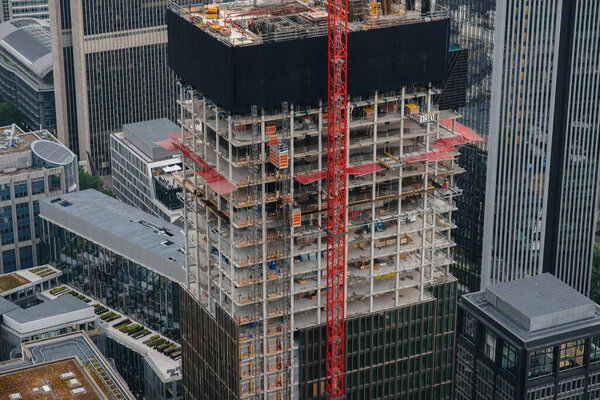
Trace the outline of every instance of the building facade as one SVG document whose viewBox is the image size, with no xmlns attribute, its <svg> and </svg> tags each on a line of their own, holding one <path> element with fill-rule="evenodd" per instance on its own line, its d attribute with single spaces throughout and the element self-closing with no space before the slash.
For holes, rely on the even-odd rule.
<svg viewBox="0 0 600 400">
<path fill-rule="evenodd" d="M 589 294 L 599 176 L 598 161 L 600 157 L 599 116 L 597 112 L 599 101 L 597 93 L 600 85 L 599 19 L 600 5 L 584 1 L 566 1 L 532 2 L 516 0 L 498 1 L 495 43 L 493 87 L 490 125 L 491 136 L 498 139 L 490 142 L 486 194 L 482 286 L 549 271 L 582 293 Z"/>
<path fill-rule="evenodd" d="M 175 152 L 166 150 L 157 143 L 169 139 L 169 134 L 174 134 L 180 131 L 180 127 L 166 119 L 162 119 L 125 125 L 121 133 L 111 134 L 110 139 L 112 174 L 112 189 L 118 199 L 151 214 L 155 215 L 171 223 L 182 223 L 181 218 L 183 204 L 181 198 L 182 187 L 174 179 L 170 174 L 181 170 L 181 161 Z"/>
<path fill-rule="evenodd" d="M 48 4 L 49 0 L 0 0 L 0 22 L 5 22 L 11 20 L 33 18 L 43 20 L 49 20 L 49 8 Z"/>
<path fill-rule="evenodd" d="M 58 135 L 83 160 L 87 160 L 93 173 L 99 175 L 110 175 L 110 133 L 119 132 L 125 124 L 165 117 L 174 120 L 175 106 L 174 102 L 175 78 L 167 65 L 165 16 L 167 1 L 137 0 L 86 1 L 80 0 L 52 0 L 50 6 L 50 18 L 52 29 L 53 63 L 56 71 L 54 77 L 56 96 L 57 124 Z"/>
<path fill-rule="evenodd" d="M 2 254 L 0 265 L 2 273 L 9 272 L 38 265 L 46 261 L 46 255 L 40 248 L 39 202 L 49 196 L 58 196 L 68 192 L 76 191 L 78 187 L 77 157 L 46 131 L 24 133 L 15 125 L 0 129 L 4 133 L 0 146 L 0 235 L 1 245 L 0 250 Z"/>
<path fill-rule="evenodd" d="M 488 400 L 581 399 L 600 399 L 600 307 L 550 274 L 545 274 L 490 286 L 483 291 L 465 295 L 459 300 L 458 311 L 459 315 L 456 354 L 456 370 L 454 400 L 480 399 Z"/>
<path fill-rule="evenodd" d="M 452 273 L 458 279 L 460 292 L 478 291 L 480 287 L 482 258 L 485 200 L 489 132 L 489 122 L 491 102 L 494 32 L 496 5 L 496 0 L 448 0 L 444 2 L 450 8 L 451 18 L 450 40 L 453 45 L 469 50 L 466 105 L 458 110 L 462 116 L 459 122 L 479 133 L 485 140 L 474 144 L 468 144 L 462 147 L 457 162 L 465 169 L 465 173 L 456 177 L 456 185 L 463 190 L 463 195 L 456 198 L 457 210 L 454 214 L 454 221 L 457 227 L 453 234 L 456 245 L 454 249 L 455 264 L 451 268 Z"/>
<path fill-rule="evenodd" d="M 184 397 L 191 399 L 316 399 L 325 397 L 326 264 L 327 236 L 318 226 L 325 226 L 327 138 L 326 71 L 320 57 L 326 42 L 326 9 L 302 3 L 272 5 L 266 13 L 248 4 L 222 3 L 217 10 L 193 6 L 168 11 L 170 65 L 182 79 L 179 96 L 181 132 L 163 145 L 181 152 L 182 170 L 172 175 L 183 188 L 188 276 L 181 300 Z M 426 7 L 400 4 L 385 12 L 383 26 L 357 6 L 349 15 L 349 36 L 353 57 L 349 59 L 347 152 L 346 319 L 347 353 L 345 399 L 397 399 L 400 392 L 407 398 L 451 399 L 456 281 L 450 274 L 455 186 L 454 177 L 463 171 L 455 162 L 457 146 L 481 138 L 457 124 L 451 95 L 445 98 L 448 109 L 437 103 L 451 57 L 448 42 L 449 19 L 446 9 L 425 1 Z M 211 48 L 218 60 L 215 64 L 197 63 L 202 48 Z M 218 24 L 237 24 L 220 33 L 205 27 L 216 12 Z M 402 57 L 377 57 L 391 52 Z M 373 23 L 373 29 L 365 30 L 363 25 Z M 318 14 L 318 21 L 307 22 Z"/>
<path fill-rule="evenodd" d="M 29 130 L 37 130 L 46 129 L 54 132 L 56 119 L 55 112 L 50 30 L 48 22 L 28 18 L 18 20 L 8 21 L 0 24 L 0 88 L 0 93 L 4 99 L 14 104 L 24 115 L 24 122 Z"/>
<path fill-rule="evenodd" d="M 61 280 L 74 288 L 141 323 L 173 340 L 178 340 L 180 334 L 179 301 L 179 284 L 185 281 L 184 262 L 184 240 L 179 228 L 160 219 L 94 190 L 83 191 L 41 201 L 40 211 L 42 238 L 51 264 L 63 272 Z"/>
</svg>

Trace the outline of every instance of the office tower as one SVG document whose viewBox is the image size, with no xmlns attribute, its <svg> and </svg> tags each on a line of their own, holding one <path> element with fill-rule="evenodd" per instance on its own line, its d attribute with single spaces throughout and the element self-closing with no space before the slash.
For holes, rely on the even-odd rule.
<svg viewBox="0 0 600 400">
<path fill-rule="evenodd" d="M 600 6 L 597 2 L 575 1 L 499 1 L 498 6 L 495 42 L 494 71 L 491 118 L 491 138 L 489 152 L 482 276 L 482 286 L 549 271 L 583 294 L 589 293 L 596 207 L 599 187 L 598 164 L 600 157 L 599 114 L 600 66 Z"/>
<path fill-rule="evenodd" d="M 168 12 L 170 66 L 186 81 L 180 86 L 179 109 L 182 132 L 162 143 L 166 148 L 180 151 L 183 169 L 170 175 L 184 187 L 184 214 L 188 275 L 181 302 L 184 395 L 190 399 L 321 399 L 325 388 L 325 349 L 326 235 L 319 227 L 324 226 L 327 113 L 324 101 L 327 86 L 326 55 L 327 9 L 305 2 L 255 6 L 237 3 L 174 8 Z M 458 145 L 481 138 L 458 127 L 452 101 L 463 101 L 457 76 L 447 76 L 447 65 L 460 59 L 460 51 L 449 53 L 447 9 L 428 2 L 422 10 L 404 2 L 391 2 L 379 11 L 368 12 L 367 2 L 352 2 L 349 25 L 348 180 L 347 207 L 346 398 L 451 398 L 456 281 L 450 273 L 455 186 L 453 176 L 463 171 L 454 161 Z M 205 63 L 201 55 L 211 53 L 213 62 Z M 448 81 L 453 89 L 439 90 Z"/>
<path fill-rule="evenodd" d="M 110 139 L 112 175 L 112 189 L 118 199 L 172 223 L 182 224 L 181 220 L 183 203 L 179 198 L 183 188 L 169 177 L 170 172 L 181 170 L 181 161 L 175 152 L 166 150 L 157 143 L 169 139 L 169 134 L 177 133 L 181 129 L 167 118 L 130 124 L 124 126 L 122 132 L 111 134 Z"/>
<path fill-rule="evenodd" d="M 5 273 L 38 265 L 45 262 L 46 254 L 40 248 L 39 204 L 41 200 L 49 196 L 58 196 L 64 193 L 77 190 L 78 184 L 77 157 L 47 131 L 25 133 L 14 125 L 1 128 L 2 136 L 0 143 L 0 230 L 1 250 L 0 272 Z"/>
<path fill-rule="evenodd" d="M 45 20 L 49 20 L 49 13 L 48 0 L 0 0 L 0 22 L 5 22 L 9 20 L 23 19 L 28 18 L 33 18 Z"/>
<path fill-rule="evenodd" d="M 600 399 L 600 307 L 590 300 L 549 273 L 544 274 L 489 286 L 483 291 L 462 296 L 458 304 L 458 332 L 456 354 L 455 400 L 483 399 L 488 400 L 573 399 Z"/>
<path fill-rule="evenodd" d="M 482 258 L 483 235 L 489 128 L 489 123 L 492 79 L 493 42 L 495 18 L 496 0 L 448 0 L 443 3 L 448 6 L 451 16 L 450 43 L 469 51 L 466 105 L 458 110 L 462 116 L 459 121 L 483 137 L 485 141 L 469 144 L 462 147 L 457 160 L 458 164 L 465 169 L 465 173 L 456 177 L 456 185 L 463 190 L 463 195 L 456 198 L 457 210 L 454 214 L 454 221 L 457 227 L 453 234 L 456 245 L 454 252 L 455 263 L 451 269 L 452 274 L 457 278 L 460 292 L 478 291 L 480 287 Z"/>
<path fill-rule="evenodd" d="M 14 104 L 24 115 L 24 122 L 29 130 L 46 129 L 50 131 L 54 131 L 56 121 L 55 110 L 50 31 L 48 22 L 32 19 L 23 19 L 5 22 L 0 24 L 0 75 L 0 94 L 6 100 Z"/>
<path fill-rule="evenodd" d="M 99 175 L 110 175 L 110 160 L 109 133 L 120 131 L 125 124 L 165 117 L 174 120 L 175 105 L 174 100 L 175 79 L 167 64 L 166 44 L 167 38 L 165 20 L 166 2 L 149 0 L 113 0 L 107 1 L 51 0 L 50 6 L 58 137 L 89 164 L 92 173 Z"/>
<path fill-rule="evenodd" d="M 46 199 L 40 203 L 40 216 L 42 223 L 42 239 L 51 264 L 63 272 L 61 281 L 116 310 L 174 340 L 179 340 L 180 321 L 179 316 L 179 284 L 185 282 L 184 259 L 184 241 L 181 229 L 162 220 L 94 190 L 91 189 Z"/>
</svg>

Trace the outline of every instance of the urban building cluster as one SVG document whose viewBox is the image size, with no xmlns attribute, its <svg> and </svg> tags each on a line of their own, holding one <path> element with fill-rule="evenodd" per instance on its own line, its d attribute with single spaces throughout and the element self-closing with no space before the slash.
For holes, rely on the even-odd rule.
<svg viewBox="0 0 600 400">
<path fill-rule="evenodd" d="M 0 0 L 0 96 L 20 109 L 22 118 L 0 129 L 0 398 L 196 400 L 330 399 L 331 297 L 340 296 L 343 313 L 343 399 L 600 399 L 600 307 L 587 297 L 594 291 L 592 257 L 599 235 L 600 153 L 600 3 L 583 1 L 473 0 L 348 0 L 347 5 L 347 55 L 328 45 L 339 25 L 329 23 L 332 4 L 302 0 L 204 3 L 185 0 Z M 336 194 L 344 223 L 340 234 L 330 231 L 331 168 L 343 155 L 332 153 L 330 129 L 343 115 L 344 191 Z M 340 289 L 331 282 L 332 242 L 343 236 L 344 279 Z M 347 82 L 339 113 L 330 107 L 333 70 L 344 67 Z M 101 178 L 105 193 L 87 187 L 90 174 Z"/>
</svg>

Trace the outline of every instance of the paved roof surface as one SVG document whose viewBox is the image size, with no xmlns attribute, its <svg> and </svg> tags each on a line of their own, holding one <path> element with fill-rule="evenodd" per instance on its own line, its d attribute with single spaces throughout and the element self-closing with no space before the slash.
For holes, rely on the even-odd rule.
<svg viewBox="0 0 600 400">
<path fill-rule="evenodd" d="M 148 144 L 154 147 L 160 147 L 155 142 L 163 140 L 167 138 L 169 133 L 176 133 L 181 132 L 181 128 L 166 118 L 146 121 L 124 125 L 124 128 Z"/>
<path fill-rule="evenodd" d="M 25 309 L 18 308 L 4 314 L 19 323 L 25 323 L 35 321 L 42 319 L 88 308 L 93 307 L 71 295 L 65 295 Z"/>
<path fill-rule="evenodd" d="M 12 302 L 8 300 L 3 297 L 0 297 L 0 315 L 3 315 L 7 313 L 16 309 L 21 309 L 21 308 Z"/>
<path fill-rule="evenodd" d="M 158 119 L 129 124 L 123 126 L 123 133 L 124 137 L 137 147 L 141 151 L 153 160 L 161 159 L 172 156 L 174 152 L 165 149 L 156 143 L 168 139 L 170 133 L 181 133 L 181 128 L 166 118 Z"/>
</svg>

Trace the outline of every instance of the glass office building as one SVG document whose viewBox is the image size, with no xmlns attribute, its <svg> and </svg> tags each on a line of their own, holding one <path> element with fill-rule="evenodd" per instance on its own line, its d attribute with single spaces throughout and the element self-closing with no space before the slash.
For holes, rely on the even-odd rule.
<svg viewBox="0 0 600 400">
<path fill-rule="evenodd" d="M 474 144 L 467 144 L 462 147 L 457 162 L 465 169 L 465 173 L 456 177 L 457 186 L 464 191 L 464 195 L 456 198 L 457 210 L 454 214 L 455 229 L 453 238 L 457 244 L 454 250 L 454 258 L 456 262 L 452 267 L 452 273 L 458 279 L 460 292 L 479 291 L 481 275 L 483 235 L 488 147 L 490 107 L 491 103 L 494 31 L 496 12 L 496 0 L 447 0 L 443 3 L 448 6 L 452 17 L 451 22 L 450 38 L 452 45 L 469 50 L 466 103 L 459 111 L 463 117 L 460 122 L 478 133 L 485 141 Z"/>
<path fill-rule="evenodd" d="M 589 294 L 599 180 L 600 140 L 599 92 L 600 88 L 600 3 L 581 0 L 571 1 L 555 0 L 551 1 L 505 0 L 498 2 L 491 115 L 491 135 L 495 140 L 490 141 L 485 208 L 485 220 L 482 275 L 482 287 L 549 271 L 582 293 Z"/>
<path fill-rule="evenodd" d="M 52 263 L 63 272 L 63 281 L 76 289 L 158 332 L 174 340 L 178 340 L 180 327 L 179 308 L 179 284 L 185 277 L 183 266 L 183 237 L 176 227 L 94 190 L 87 190 L 56 199 L 46 199 L 41 206 L 42 236 Z"/>
</svg>

